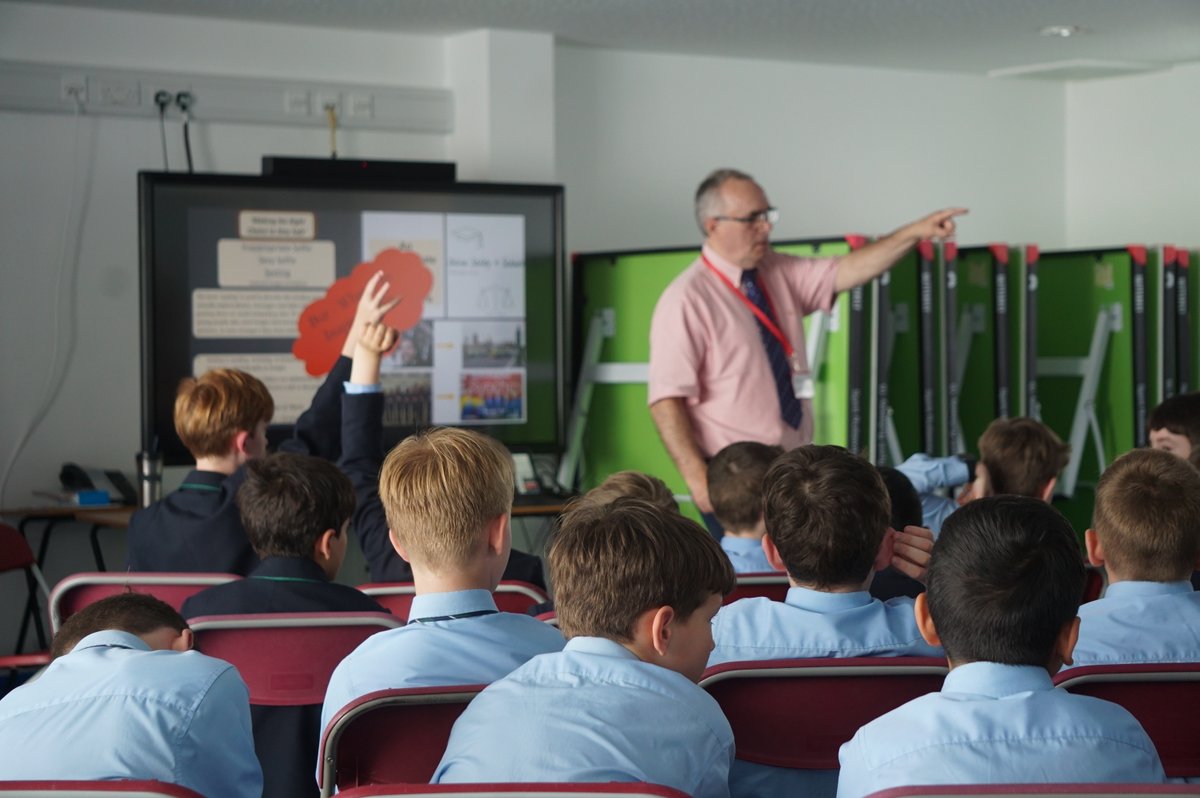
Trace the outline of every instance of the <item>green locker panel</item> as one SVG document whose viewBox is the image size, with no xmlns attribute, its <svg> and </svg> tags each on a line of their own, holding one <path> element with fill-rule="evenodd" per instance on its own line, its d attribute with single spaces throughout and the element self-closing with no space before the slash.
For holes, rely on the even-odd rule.
<svg viewBox="0 0 1200 798">
<path fill-rule="evenodd" d="M 1052 367 L 1056 359 L 1083 359 L 1089 354 L 1100 323 L 1108 330 L 1099 334 L 1106 342 L 1105 354 L 1099 366 L 1094 408 L 1106 462 L 1140 444 L 1139 422 L 1143 430 L 1146 394 L 1144 249 L 1134 248 L 1042 253 L 1038 267 L 1037 350 L 1039 358 L 1037 384 L 1042 419 L 1066 441 L 1071 438 L 1083 376 L 1067 375 Z M 1079 531 L 1089 526 L 1096 482 L 1102 469 L 1090 430 L 1083 443 L 1074 494 L 1070 500 L 1055 502 Z"/>
</svg>

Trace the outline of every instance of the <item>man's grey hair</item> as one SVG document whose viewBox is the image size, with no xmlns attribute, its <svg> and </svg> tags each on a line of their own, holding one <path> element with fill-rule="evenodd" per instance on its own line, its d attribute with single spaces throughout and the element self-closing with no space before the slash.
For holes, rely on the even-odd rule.
<svg viewBox="0 0 1200 798">
<path fill-rule="evenodd" d="M 707 235 L 705 227 L 705 220 L 720 213 L 720 189 L 727 182 L 731 180 L 743 180 L 751 182 L 757 182 L 750 175 L 739 170 L 727 168 L 721 168 L 714 171 L 704 178 L 696 191 L 694 205 L 695 219 L 702 234 Z"/>
</svg>

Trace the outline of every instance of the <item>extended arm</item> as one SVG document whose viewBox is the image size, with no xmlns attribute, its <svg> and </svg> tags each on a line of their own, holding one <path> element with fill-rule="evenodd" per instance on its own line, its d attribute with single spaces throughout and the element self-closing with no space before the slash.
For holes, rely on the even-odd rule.
<svg viewBox="0 0 1200 798">
<path fill-rule="evenodd" d="M 695 504 L 702 512 L 711 513 L 712 509 L 707 490 L 707 463 L 695 441 L 690 420 L 687 414 L 684 399 L 675 397 L 659 400 L 650 406 L 650 411 L 664 445 L 687 484 Z"/>
<path fill-rule="evenodd" d="M 839 262 L 834 288 L 840 292 L 868 282 L 886 271 L 922 239 L 931 238 L 939 239 L 951 236 L 955 230 L 954 217 L 967 213 L 966 208 L 950 208 L 937 211 L 902 227 L 883 237 L 843 257 Z"/>
</svg>

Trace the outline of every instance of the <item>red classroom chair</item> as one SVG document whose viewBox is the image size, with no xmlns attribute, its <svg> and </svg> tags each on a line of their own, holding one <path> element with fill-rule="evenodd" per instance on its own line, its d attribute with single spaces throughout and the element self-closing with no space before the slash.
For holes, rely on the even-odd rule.
<svg viewBox="0 0 1200 798">
<path fill-rule="evenodd" d="M 499 611 L 525 614 L 528 608 L 550 601 L 545 592 L 533 584 L 516 580 L 500 581 L 493 595 Z M 393 583 L 369 583 L 358 586 L 359 590 L 373 599 L 397 617 L 406 621 L 416 590 L 413 582 L 395 582 Z"/>
<path fill-rule="evenodd" d="M 56 584 L 50 595 L 50 616 L 52 631 L 57 632 L 64 620 L 83 608 L 101 599 L 127 591 L 152 595 L 180 611 L 185 600 L 211 586 L 241 579 L 239 575 L 219 573 L 151 572 L 113 573 L 107 572 L 85 572 L 68 576 Z"/>
</svg>

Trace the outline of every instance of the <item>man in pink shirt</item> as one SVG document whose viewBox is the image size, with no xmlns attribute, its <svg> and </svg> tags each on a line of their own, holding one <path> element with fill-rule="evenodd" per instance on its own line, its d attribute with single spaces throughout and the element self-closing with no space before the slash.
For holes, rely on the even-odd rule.
<svg viewBox="0 0 1200 798">
<path fill-rule="evenodd" d="M 652 321 L 650 340 L 649 406 L 660 435 L 702 513 L 711 514 L 706 485 L 707 460 L 729 443 L 750 440 L 789 449 L 812 441 L 812 415 L 802 321 L 806 314 L 831 308 L 837 293 L 870 281 L 888 269 L 922 239 L 950 237 L 955 229 L 954 217 L 967 212 L 962 208 L 941 209 L 841 258 L 800 258 L 773 252 L 768 239 L 778 216 L 761 187 L 748 174 L 724 168 L 711 173 L 699 186 L 695 200 L 696 220 L 705 236 L 701 258 L 675 279 L 660 297 Z"/>
</svg>

